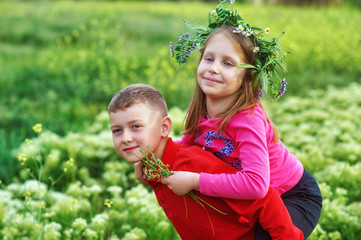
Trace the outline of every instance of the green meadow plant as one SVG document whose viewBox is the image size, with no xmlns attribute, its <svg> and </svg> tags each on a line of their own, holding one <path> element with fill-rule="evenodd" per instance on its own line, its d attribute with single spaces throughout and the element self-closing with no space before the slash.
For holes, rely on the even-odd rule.
<svg viewBox="0 0 361 240">
<path fill-rule="evenodd" d="M 26 140 L 14 153 L 18 159 L 20 172 L 15 181 L 6 186 L 1 182 L 0 199 L 0 238 L 9 239 L 98 239 L 156 239 L 157 234 L 161 234 L 168 239 L 177 239 L 177 234 L 159 206 L 152 192 L 141 185 L 137 185 L 133 171 L 125 161 L 120 161 L 115 158 L 116 153 L 106 155 L 107 149 L 113 149 L 110 131 L 108 127 L 99 132 L 99 126 L 103 126 L 103 118 L 104 114 L 100 114 L 92 130 L 98 132 L 93 135 L 83 135 L 74 142 L 74 134 L 61 137 L 42 129 L 42 124 L 36 124 L 32 129 L 38 134 L 35 138 Z M 101 159 L 101 165 L 106 160 L 103 169 L 99 165 L 97 171 L 89 171 L 90 163 Z M 86 144 L 93 142 L 89 149 L 96 149 L 97 151 L 82 152 Z"/>
<path fill-rule="evenodd" d="M 118 160 L 113 148 L 106 112 L 101 112 L 87 133 L 70 133 L 64 137 L 42 130 L 37 137 L 26 141 L 14 153 L 19 159 L 20 171 L 15 181 L 8 185 L 1 184 L 0 197 L 0 237 L 10 239 L 26 238 L 31 239 L 158 239 L 160 233 L 164 239 L 178 239 L 177 234 L 159 206 L 152 192 L 136 182 L 132 167 L 124 161 Z M 361 90 L 361 85 L 353 84 L 346 88 L 340 89 L 331 87 L 323 91 L 310 91 L 308 96 L 301 97 L 290 97 L 275 104 L 267 103 L 266 107 L 279 130 L 282 141 L 299 157 L 308 171 L 312 172 L 319 183 L 324 200 L 320 221 L 309 239 L 334 239 L 357 240 L 361 233 L 361 193 L 359 189 L 360 178 L 361 142 L 359 134 L 361 125 L 359 124 L 361 99 L 357 93 Z M 27 169 L 33 165 L 29 162 L 41 159 L 38 152 L 42 152 L 43 164 L 42 178 L 34 179 Z M 180 126 L 185 113 L 176 108 L 169 111 L 176 120 L 175 126 Z M 92 164 L 101 158 L 105 159 L 101 166 Z M 91 171 L 88 166 L 98 166 L 100 171 Z M 49 178 L 57 179 L 62 177 L 54 186 Z M 87 144 L 93 144 L 87 149 Z M 61 170 L 58 174 L 55 169 Z M 54 157 L 49 157 L 50 152 Z"/>
<path fill-rule="evenodd" d="M 361 97 L 359 93 L 361 89 L 361 85 L 354 83 L 344 88 L 329 87 L 325 90 L 319 90 L 309 91 L 309 96 L 299 97 L 290 97 L 275 104 L 268 104 L 272 119 L 279 130 L 281 139 L 294 154 L 298 156 L 307 170 L 311 172 L 319 183 L 324 200 L 320 221 L 317 227 L 309 239 L 360 239 L 361 233 L 361 215 L 359 210 L 361 205 L 361 192 L 359 186 L 361 179 L 360 175 L 361 167 L 361 139 L 360 135 L 361 127 L 358 120 L 361 116 Z"/>
</svg>

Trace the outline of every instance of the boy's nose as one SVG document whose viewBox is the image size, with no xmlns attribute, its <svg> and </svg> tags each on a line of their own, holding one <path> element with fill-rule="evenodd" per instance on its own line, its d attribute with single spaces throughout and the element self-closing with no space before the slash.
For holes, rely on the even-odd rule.
<svg viewBox="0 0 361 240">
<path fill-rule="evenodd" d="M 132 141 L 132 137 L 130 133 L 128 132 L 130 131 L 124 130 L 123 131 L 122 142 L 127 143 L 127 142 L 131 142 Z"/>
</svg>

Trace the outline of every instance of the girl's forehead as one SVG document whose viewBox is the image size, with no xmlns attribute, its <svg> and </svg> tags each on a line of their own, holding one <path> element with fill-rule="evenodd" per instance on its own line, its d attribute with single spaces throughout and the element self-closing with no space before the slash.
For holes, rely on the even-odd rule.
<svg viewBox="0 0 361 240">
<path fill-rule="evenodd" d="M 232 45 L 235 50 L 237 50 L 241 48 L 240 44 L 237 41 L 227 34 L 223 32 L 220 32 L 213 35 L 208 39 L 207 43 L 206 48 L 211 44 L 217 44 L 222 46 L 226 46 Z M 223 49 L 222 47 L 221 49 Z"/>
<path fill-rule="evenodd" d="M 228 35 L 223 32 L 218 32 L 216 33 L 215 33 L 209 37 L 208 42 L 215 41 L 218 39 L 226 39 L 230 40 L 230 37 L 226 36 Z"/>
<path fill-rule="evenodd" d="M 227 52 L 232 55 L 236 55 L 243 61 L 247 60 L 246 59 L 245 53 L 244 53 L 242 48 L 238 42 L 227 34 L 223 32 L 218 32 L 220 33 L 216 33 L 209 38 L 206 45 L 204 49 L 204 53 L 215 50 L 218 51 L 222 52 L 226 54 Z"/>
</svg>

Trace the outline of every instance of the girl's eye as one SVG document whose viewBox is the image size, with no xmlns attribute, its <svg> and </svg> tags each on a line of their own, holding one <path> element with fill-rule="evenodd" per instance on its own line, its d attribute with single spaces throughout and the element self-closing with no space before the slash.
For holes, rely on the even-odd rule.
<svg viewBox="0 0 361 240">
<path fill-rule="evenodd" d="M 229 62 L 225 62 L 225 64 L 224 62 L 225 66 L 233 66 L 233 63 Z"/>
<path fill-rule="evenodd" d="M 214 61 L 213 60 L 212 58 L 208 57 L 207 58 L 206 56 L 205 61 L 210 62 Z"/>
<path fill-rule="evenodd" d="M 133 124 L 132 129 L 136 129 L 140 128 L 140 125 L 134 125 Z"/>
</svg>

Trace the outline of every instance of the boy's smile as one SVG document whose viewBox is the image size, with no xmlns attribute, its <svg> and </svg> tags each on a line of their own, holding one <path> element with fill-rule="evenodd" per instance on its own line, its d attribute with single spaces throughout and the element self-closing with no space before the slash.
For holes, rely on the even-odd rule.
<svg viewBox="0 0 361 240">
<path fill-rule="evenodd" d="M 133 147 L 127 147 L 122 150 L 127 153 L 137 150 L 139 147 L 137 146 Z"/>
</svg>

